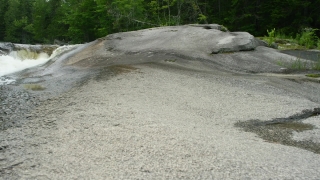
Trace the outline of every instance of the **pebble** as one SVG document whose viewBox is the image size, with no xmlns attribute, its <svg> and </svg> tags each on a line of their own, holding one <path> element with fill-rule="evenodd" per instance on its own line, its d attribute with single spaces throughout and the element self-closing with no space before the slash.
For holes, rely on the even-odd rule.
<svg viewBox="0 0 320 180">
<path fill-rule="evenodd" d="M 0 130 L 4 130 L 12 127 L 16 127 L 19 126 L 27 120 L 26 118 L 30 117 L 30 111 L 35 107 L 39 105 L 39 98 L 31 94 L 25 90 L 17 89 L 15 89 L 7 85 L 0 85 Z"/>
</svg>

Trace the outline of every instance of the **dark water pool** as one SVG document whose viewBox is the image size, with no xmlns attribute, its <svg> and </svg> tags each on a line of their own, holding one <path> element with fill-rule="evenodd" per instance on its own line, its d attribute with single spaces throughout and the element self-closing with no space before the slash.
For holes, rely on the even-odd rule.
<svg viewBox="0 0 320 180">
<path fill-rule="evenodd" d="M 313 61 L 317 61 L 319 60 L 320 62 L 320 51 L 314 51 L 298 50 L 282 50 L 281 52 L 286 54 L 294 56 L 298 58 L 311 60 Z"/>
</svg>

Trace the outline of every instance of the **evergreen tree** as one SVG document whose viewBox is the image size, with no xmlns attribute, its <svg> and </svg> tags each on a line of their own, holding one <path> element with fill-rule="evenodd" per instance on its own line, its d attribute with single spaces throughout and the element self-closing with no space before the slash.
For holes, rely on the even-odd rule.
<svg viewBox="0 0 320 180">
<path fill-rule="evenodd" d="M 18 36 L 19 32 L 19 28 L 13 23 L 18 19 L 19 19 L 19 15 L 20 11 L 19 10 L 20 4 L 19 0 L 9 0 L 8 3 L 8 9 L 5 14 L 4 16 L 5 26 L 5 35 L 4 40 L 10 42 L 20 42 L 20 38 Z"/>
<path fill-rule="evenodd" d="M 175 25 L 195 23 L 213 23 L 222 24 L 232 31 L 247 31 L 257 36 L 262 36 L 266 34 L 266 30 L 276 28 L 277 30 L 293 36 L 304 28 L 308 27 L 320 29 L 320 0 L 271 0 L 267 1 L 257 0 L 0 0 L 0 41 L 7 41 L 23 43 L 52 43 L 55 39 L 67 41 L 71 41 L 75 43 L 87 42 L 114 32 L 135 30 L 144 28 L 167 25 Z"/>
<path fill-rule="evenodd" d="M 140 20 L 145 18 L 144 17 L 144 11 L 143 0 L 114 0 L 109 8 L 109 12 L 110 12 L 114 19 L 114 29 L 116 29 L 119 31 L 126 31 L 138 29 L 142 27 L 143 27 L 143 21 Z"/>
<path fill-rule="evenodd" d="M 67 22 L 68 16 L 68 11 L 73 8 L 68 1 L 69 0 L 49 0 L 48 2 L 49 10 L 47 18 L 48 20 L 48 24 L 46 32 L 47 34 L 47 38 L 52 44 L 55 39 L 65 41 L 70 41 L 71 39 L 72 38 L 68 36 L 68 29 L 69 27 Z"/>
<path fill-rule="evenodd" d="M 2 12 L 6 12 L 6 11 L 8 8 L 8 1 L 6 0 L 0 0 L 0 13 L 1 11 L 0 16 L 0 41 L 4 41 L 6 28 L 5 17 L 5 13 Z"/>
<path fill-rule="evenodd" d="M 33 4 L 33 10 L 32 17 L 33 21 L 32 26 L 32 32 L 34 36 L 33 37 L 36 42 L 43 43 L 50 43 L 49 39 L 48 38 L 47 29 L 50 22 L 51 21 L 49 12 L 50 6 L 48 6 L 49 4 L 47 0 L 35 0 L 35 2 Z"/>
<path fill-rule="evenodd" d="M 5 14 L 4 16 L 5 22 L 5 35 L 4 40 L 7 41 L 21 43 L 30 43 L 32 40 L 31 29 L 32 31 L 31 25 L 30 27 L 31 18 L 32 0 L 9 0 L 8 3 L 8 9 Z"/>
</svg>

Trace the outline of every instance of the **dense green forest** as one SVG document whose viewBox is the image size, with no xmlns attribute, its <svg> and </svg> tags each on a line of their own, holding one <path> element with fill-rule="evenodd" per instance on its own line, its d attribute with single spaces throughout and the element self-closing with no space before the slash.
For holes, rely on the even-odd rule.
<svg viewBox="0 0 320 180">
<path fill-rule="evenodd" d="M 47 43 L 51 44 L 56 39 L 74 43 L 81 43 L 91 41 L 111 33 L 135 30 L 152 27 L 196 23 L 213 23 L 222 24 L 232 31 L 246 31 L 256 36 L 262 36 L 267 34 L 267 29 L 271 29 L 275 28 L 285 34 L 293 36 L 304 28 L 320 28 L 320 0 L 0 0 L 0 41 L 6 41 L 18 43 Z"/>
</svg>

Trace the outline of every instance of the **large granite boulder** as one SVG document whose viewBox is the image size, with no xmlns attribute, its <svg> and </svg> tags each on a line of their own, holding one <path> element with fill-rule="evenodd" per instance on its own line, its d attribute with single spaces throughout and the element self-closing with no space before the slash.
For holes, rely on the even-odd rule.
<svg viewBox="0 0 320 180">
<path fill-rule="evenodd" d="M 195 61 L 220 68 L 225 70 L 255 73 L 270 72 L 283 72 L 282 68 L 279 64 L 279 61 L 287 63 L 293 62 L 295 57 L 289 56 L 269 47 L 266 43 L 253 37 L 252 35 L 246 32 L 230 32 L 223 29 L 223 26 L 213 24 L 209 25 L 193 25 L 175 26 L 151 28 L 137 31 L 117 33 L 109 35 L 92 42 L 65 62 L 68 65 L 75 65 L 83 67 L 100 67 L 115 64 L 130 63 L 128 64 L 155 62 L 153 63 L 170 62 L 187 64 L 191 61 Z"/>
<path fill-rule="evenodd" d="M 213 24 L 207 25 L 193 25 L 162 27 L 154 28 L 131 32 L 119 33 L 110 35 L 105 39 L 112 40 L 112 44 L 110 44 L 110 48 L 121 51 L 134 52 L 149 51 L 167 51 L 181 53 L 188 53 L 192 52 L 195 56 L 198 54 L 213 54 L 230 52 L 249 51 L 253 50 L 258 46 L 262 45 L 262 43 L 258 41 L 250 34 L 246 32 L 230 32 L 221 25 Z"/>
<path fill-rule="evenodd" d="M 0 55 L 5 55 L 12 51 L 13 51 L 14 47 L 14 44 L 9 42 L 2 42 L 4 43 L 0 43 Z"/>
<path fill-rule="evenodd" d="M 252 35 L 246 32 L 226 32 L 225 34 L 224 32 L 223 38 L 219 39 L 217 44 L 213 47 L 212 52 L 213 54 L 230 52 L 247 51 L 254 50 L 258 45 L 258 44 L 255 39 Z"/>
</svg>

